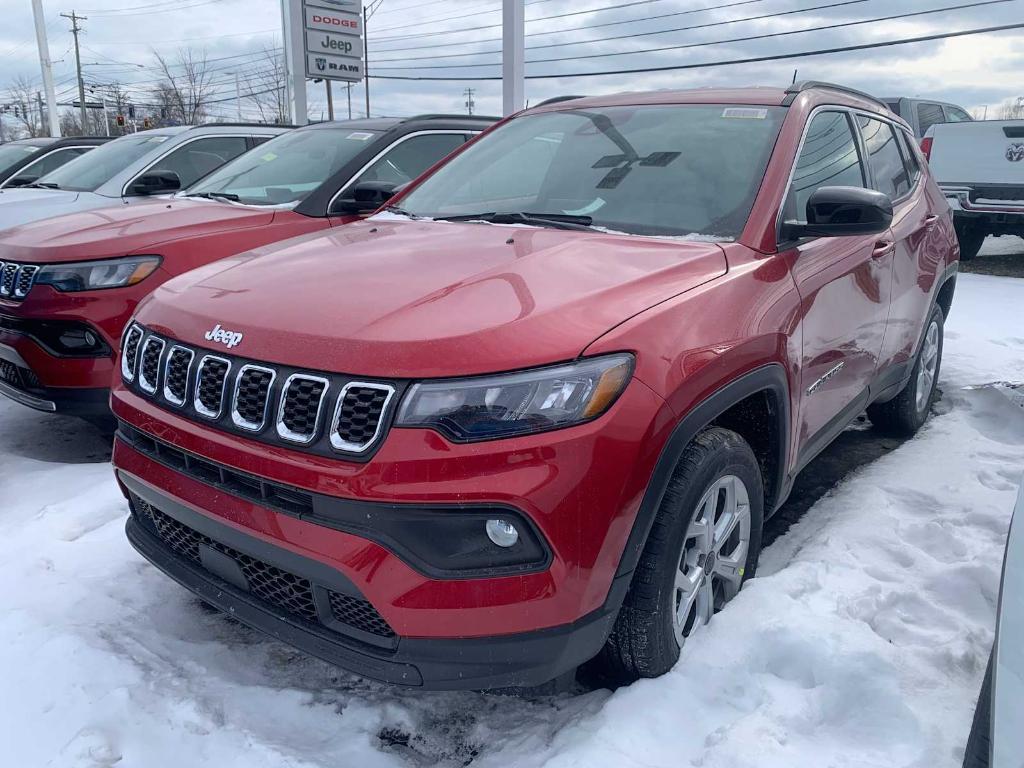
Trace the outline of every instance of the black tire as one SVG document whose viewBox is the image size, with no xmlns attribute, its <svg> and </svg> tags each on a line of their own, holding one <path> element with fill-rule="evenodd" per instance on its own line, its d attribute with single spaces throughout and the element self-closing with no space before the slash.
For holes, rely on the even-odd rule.
<svg viewBox="0 0 1024 768">
<path fill-rule="evenodd" d="M 964 756 L 963 768 L 989 768 L 991 751 L 991 715 L 992 693 L 991 688 L 992 682 L 993 660 L 991 656 L 989 661 L 976 708 L 971 729 Z"/>
<path fill-rule="evenodd" d="M 747 557 L 739 576 L 744 582 L 754 575 L 761 547 L 764 499 L 762 475 L 757 459 L 748 444 L 735 432 L 718 427 L 707 429 L 694 438 L 678 462 L 656 517 L 627 594 L 607 643 L 595 661 L 605 681 L 613 685 L 659 676 L 669 671 L 679 659 L 681 649 L 676 637 L 676 577 L 681 570 L 680 561 L 688 530 L 699 512 L 698 506 L 708 492 L 722 479 L 734 476 L 742 481 L 749 499 L 750 523 Z M 715 609 L 721 609 L 716 596 Z"/>
<path fill-rule="evenodd" d="M 908 382 L 896 397 L 889 401 L 870 405 L 867 412 L 873 425 L 880 430 L 896 436 L 909 437 L 914 435 L 927 420 L 938 391 L 937 385 L 941 367 L 943 340 L 944 317 L 940 307 L 934 306 L 927 322 L 924 338 Z M 919 379 L 928 349 L 928 336 L 933 323 L 937 328 L 937 349 L 934 373 L 931 380 L 931 392 L 922 400 L 917 399 Z"/>
<path fill-rule="evenodd" d="M 963 261 L 971 261 L 978 255 L 982 247 L 987 234 L 980 228 L 966 223 L 961 220 L 955 222 L 955 230 L 960 246 L 960 259 Z"/>
</svg>

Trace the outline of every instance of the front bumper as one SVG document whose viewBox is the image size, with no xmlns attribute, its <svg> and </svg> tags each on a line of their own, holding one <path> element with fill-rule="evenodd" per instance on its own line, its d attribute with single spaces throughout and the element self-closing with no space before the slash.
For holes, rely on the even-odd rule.
<svg viewBox="0 0 1024 768">
<path fill-rule="evenodd" d="M 105 387 L 78 387 L 46 386 L 37 371 L 41 367 L 30 362 L 19 352 L 27 347 L 30 357 L 39 349 L 28 339 L 9 339 L 13 344 L 4 343 L 4 335 L 0 332 L 0 394 L 22 405 L 44 412 L 88 417 L 109 415 L 109 390 Z"/>
<path fill-rule="evenodd" d="M 343 575 L 317 562 L 265 543 L 196 512 L 127 473 L 119 472 L 118 477 L 132 499 L 132 514 L 126 525 L 127 536 L 136 550 L 159 569 L 210 604 L 246 624 L 317 657 L 362 676 L 390 684 L 436 690 L 485 689 L 537 686 L 559 677 L 596 655 L 606 640 L 628 583 L 628 577 L 617 578 L 611 598 L 601 609 L 571 624 L 532 632 L 481 638 L 414 638 L 384 634 L 377 623 L 376 635 L 339 622 L 332 608 L 334 595 L 344 595 L 351 601 L 361 602 L 362 595 Z M 230 554 L 227 561 L 214 555 L 195 561 L 181 555 L 147 521 L 141 508 L 155 509 Z M 288 578 L 296 588 L 309 589 L 305 617 L 288 608 L 297 599 L 294 593 L 281 600 L 278 592 L 264 587 L 259 597 L 236 564 L 243 560 L 248 568 L 275 569 L 278 578 Z"/>
</svg>

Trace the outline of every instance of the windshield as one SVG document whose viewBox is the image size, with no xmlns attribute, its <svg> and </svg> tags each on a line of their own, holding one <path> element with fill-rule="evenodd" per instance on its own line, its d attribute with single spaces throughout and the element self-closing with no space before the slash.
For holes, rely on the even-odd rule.
<svg viewBox="0 0 1024 768">
<path fill-rule="evenodd" d="M 7 172 L 16 165 L 32 155 L 40 151 L 41 147 L 21 144 L 7 144 L 5 145 L 0 145 L 0 174 Z"/>
<path fill-rule="evenodd" d="M 435 173 L 399 203 L 404 212 L 423 217 L 464 217 L 474 214 L 544 214 L 571 217 L 594 226 L 632 234 L 695 237 L 736 238 L 747 220 L 785 114 L 783 108 L 693 105 L 594 108 L 523 116 L 492 132 Z"/>
<path fill-rule="evenodd" d="M 156 152 L 162 144 L 172 137 L 165 135 L 134 135 L 116 139 L 85 154 L 40 179 L 38 183 L 43 186 L 51 186 L 58 189 L 82 192 L 92 192 L 134 163 L 148 154 Z"/>
<path fill-rule="evenodd" d="M 376 139 L 380 132 L 332 128 L 317 128 L 286 133 L 228 164 L 187 191 L 187 195 L 206 195 L 254 205 L 287 205 L 302 201 Z"/>
</svg>

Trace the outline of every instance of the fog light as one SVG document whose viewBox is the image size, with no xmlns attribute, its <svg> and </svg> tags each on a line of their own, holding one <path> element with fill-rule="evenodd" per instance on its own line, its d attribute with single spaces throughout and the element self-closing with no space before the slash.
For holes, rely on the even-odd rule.
<svg viewBox="0 0 1024 768">
<path fill-rule="evenodd" d="M 503 548 L 509 548 L 515 545 L 519 539 L 519 532 L 513 524 L 507 521 L 498 519 L 491 519 L 486 522 L 486 532 L 489 539 L 496 545 Z"/>
</svg>

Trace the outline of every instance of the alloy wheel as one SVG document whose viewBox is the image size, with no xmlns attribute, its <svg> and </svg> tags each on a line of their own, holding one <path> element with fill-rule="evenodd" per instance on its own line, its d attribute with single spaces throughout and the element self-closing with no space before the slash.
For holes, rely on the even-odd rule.
<svg viewBox="0 0 1024 768">
<path fill-rule="evenodd" d="M 934 387 L 939 358 L 939 329 L 937 323 L 932 322 L 928 328 L 921 354 L 921 359 L 916 386 L 916 407 L 919 412 L 925 410 L 930 402 L 931 396 Z"/>
</svg>

